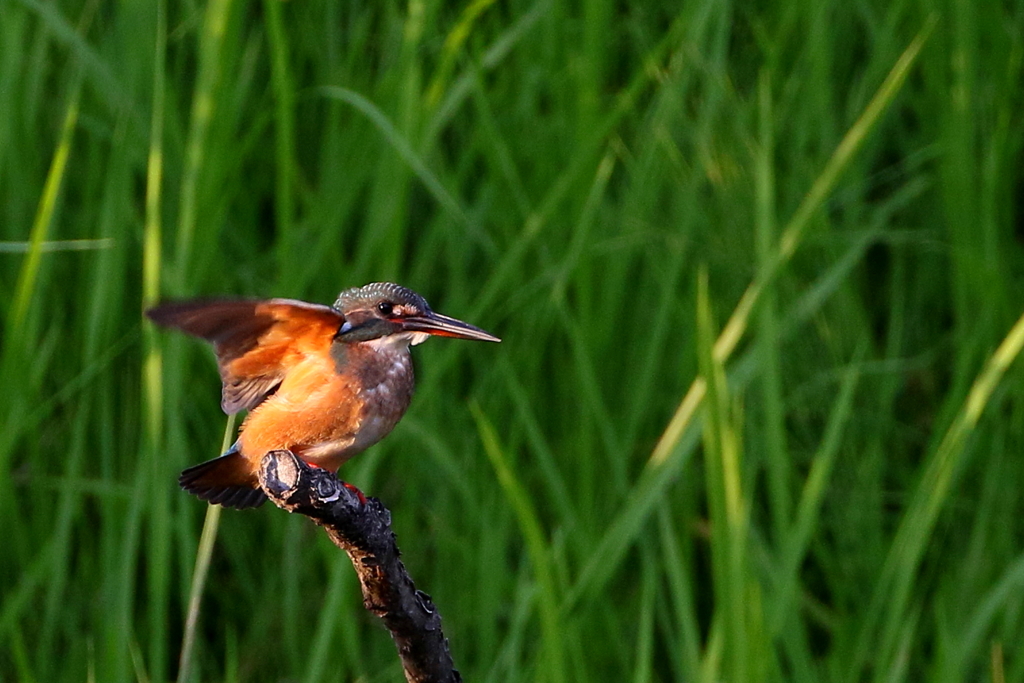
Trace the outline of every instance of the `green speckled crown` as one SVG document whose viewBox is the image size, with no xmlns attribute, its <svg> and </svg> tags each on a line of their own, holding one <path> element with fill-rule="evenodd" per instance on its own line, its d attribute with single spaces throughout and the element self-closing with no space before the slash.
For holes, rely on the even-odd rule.
<svg viewBox="0 0 1024 683">
<path fill-rule="evenodd" d="M 430 307 L 422 296 L 409 289 L 394 283 L 384 282 L 378 282 L 341 291 L 332 307 L 341 312 L 362 307 L 372 307 L 381 301 L 387 301 L 393 304 L 414 307 L 421 313 L 427 313 L 431 311 Z"/>
</svg>

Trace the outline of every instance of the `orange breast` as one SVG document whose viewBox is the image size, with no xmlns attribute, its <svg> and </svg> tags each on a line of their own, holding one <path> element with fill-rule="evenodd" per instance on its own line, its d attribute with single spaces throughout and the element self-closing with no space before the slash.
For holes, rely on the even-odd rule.
<svg viewBox="0 0 1024 683">
<path fill-rule="evenodd" d="M 277 391 L 251 412 L 243 424 L 240 440 L 241 453 L 256 466 L 264 454 L 274 449 L 288 449 L 301 456 L 304 450 L 322 444 L 336 442 L 340 445 L 353 439 L 359 428 L 362 405 L 357 386 L 351 378 L 337 374 L 330 356 L 307 356 L 290 370 Z"/>
<path fill-rule="evenodd" d="M 334 471 L 347 459 L 371 446 L 391 431 L 409 405 L 413 385 L 412 368 L 407 345 L 382 345 L 354 344 L 343 349 L 340 357 L 337 349 L 331 349 L 331 338 L 309 336 L 295 340 L 288 350 L 287 371 L 278 389 L 251 412 L 244 423 L 239 439 L 240 451 L 255 471 L 264 455 L 271 450 L 287 449 L 314 464 Z M 343 374 L 338 373 L 338 362 L 343 363 Z"/>
</svg>

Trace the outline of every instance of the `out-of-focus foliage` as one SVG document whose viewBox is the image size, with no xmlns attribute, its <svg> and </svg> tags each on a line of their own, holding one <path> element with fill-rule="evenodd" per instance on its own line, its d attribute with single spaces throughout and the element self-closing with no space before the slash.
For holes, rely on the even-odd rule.
<svg viewBox="0 0 1024 683">
<path fill-rule="evenodd" d="M 225 424 L 210 350 L 142 323 L 143 305 L 160 298 L 226 294 L 331 300 L 340 288 L 389 279 L 419 290 L 437 308 L 503 336 L 500 347 L 437 340 L 415 350 L 420 389 L 396 432 L 341 473 L 390 507 L 408 567 L 440 607 L 458 666 L 470 681 L 918 680 L 1024 680 L 1024 508 L 1024 389 L 1019 368 L 985 365 L 1003 339 L 1011 363 L 1024 282 L 1021 223 L 1024 5 L 1014 2 L 517 2 L 131 2 L 0 0 L 0 679 L 30 681 L 165 681 L 176 677 L 204 505 L 176 489 L 178 470 L 217 454 Z M 348 561 L 310 523 L 271 508 L 223 514 L 198 624 L 193 680 L 281 681 L 400 680 L 393 644 L 365 611 Z M 755 303 L 731 339 L 714 340 L 741 301 Z"/>
</svg>

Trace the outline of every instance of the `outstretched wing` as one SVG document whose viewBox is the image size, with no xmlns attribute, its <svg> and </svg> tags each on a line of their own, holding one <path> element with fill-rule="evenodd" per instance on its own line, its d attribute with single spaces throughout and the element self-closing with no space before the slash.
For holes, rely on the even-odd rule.
<svg viewBox="0 0 1024 683">
<path fill-rule="evenodd" d="M 147 316 L 159 325 L 175 328 L 208 341 L 214 345 L 223 384 L 221 408 L 229 414 L 254 408 L 277 388 L 291 367 L 304 353 L 327 350 L 345 317 L 331 307 L 287 299 L 257 300 L 222 300 L 195 300 L 163 303 L 147 311 Z"/>
</svg>

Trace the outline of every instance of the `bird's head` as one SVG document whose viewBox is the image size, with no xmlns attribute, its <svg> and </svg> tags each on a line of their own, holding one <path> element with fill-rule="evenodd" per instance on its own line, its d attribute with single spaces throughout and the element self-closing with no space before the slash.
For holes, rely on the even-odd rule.
<svg viewBox="0 0 1024 683">
<path fill-rule="evenodd" d="M 387 338 L 413 345 L 421 343 L 431 335 L 483 341 L 499 342 L 500 339 L 473 325 L 433 312 L 423 297 L 409 289 L 393 283 L 372 283 L 361 287 L 348 289 L 340 293 L 333 307 L 346 318 L 339 330 L 336 339 L 346 342 L 363 342 Z"/>
</svg>

